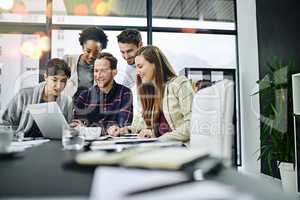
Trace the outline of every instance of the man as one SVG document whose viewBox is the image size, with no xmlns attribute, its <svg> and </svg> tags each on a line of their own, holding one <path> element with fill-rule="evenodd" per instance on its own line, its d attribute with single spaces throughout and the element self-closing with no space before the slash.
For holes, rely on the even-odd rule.
<svg viewBox="0 0 300 200">
<path fill-rule="evenodd" d="M 82 46 L 83 52 L 81 55 L 66 55 L 64 58 L 70 67 L 71 69 L 71 77 L 67 84 L 63 94 L 73 97 L 74 100 L 82 91 L 87 89 L 94 85 L 94 78 L 93 74 L 94 68 L 94 62 L 97 56 L 102 50 L 106 48 L 107 44 L 107 37 L 103 30 L 99 27 L 89 27 L 85 29 L 80 33 L 79 41 L 81 46 Z"/>
<path fill-rule="evenodd" d="M 56 101 L 60 107 L 67 121 L 71 122 L 73 115 L 72 99 L 66 96 L 60 95 L 62 91 L 65 87 L 67 81 L 71 74 L 70 68 L 65 61 L 57 58 L 53 58 L 48 62 L 46 72 L 44 73 L 44 77 L 45 81 L 34 87 L 27 88 L 21 89 L 15 97 L 11 100 L 1 116 L 1 123 L 16 126 L 18 127 L 16 131 L 19 132 L 23 132 L 25 137 L 43 137 L 38 127 L 31 116 L 27 109 L 27 105 L 34 104 Z"/>
<path fill-rule="evenodd" d="M 123 58 L 125 59 L 128 65 L 120 70 L 119 70 L 118 74 L 116 78 L 116 81 L 128 87 L 128 88 L 132 88 L 134 87 L 136 82 L 135 55 L 138 49 L 142 47 L 143 46 L 142 39 L 141 35 L 139 31 L 134 29 L 127 29 L 123 31 L 117 36 L 117 37 L 119 48 Z"/>
<path fill-rule="evenodd" d="M 75 118 L 80 119 L 80 121 L 85 121 L 87 126 L 101 126 L 107 129 L 108 133 L 117 128 L 125 126 L 130 125 L 133 117 L 132 94 L 129 88 L 115 82 L 114 79 L 117 73 L 117 60 L 112 54 L 108 53 L 102 53 L 98 55 L 95 61 L 94 68 L 94 77 L 96 84 L 87 90 L 82 92 L 75 101 Z"/>
</svg>

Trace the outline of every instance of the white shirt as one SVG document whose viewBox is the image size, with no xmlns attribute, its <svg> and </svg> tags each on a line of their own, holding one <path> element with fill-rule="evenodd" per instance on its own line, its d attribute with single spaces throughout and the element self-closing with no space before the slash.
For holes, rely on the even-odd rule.
<svg viewBox="0 0 300 200">
<path fill-rule="evenodd" d="M 133 122 L 136 120 L 138 120 L 141 114 L 141 105 L 139 104 L 137 91 L 136 86 L 136 69 L 135 65 L 127 65 L 125 68 L 119 69 L 117 74 L 114 78 L 114 80 L 118 83 L 123 85 L 131 89 L 133 97 Z"/>
<path fill-rule="evenodd" d="M 118 83 L 123 85 L 131 89 L 132 88 L 135 86 L 136 80 L 136 69 L 135 65 L 127 65 L 125 68 L 119 69 L 117 74 L 114 78 L 114 80 Z"/>
</svg>

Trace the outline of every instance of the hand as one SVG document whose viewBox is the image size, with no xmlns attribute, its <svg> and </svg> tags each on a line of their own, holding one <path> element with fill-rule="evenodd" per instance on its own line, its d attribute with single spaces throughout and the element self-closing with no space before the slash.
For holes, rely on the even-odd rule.
<svg viewBox="0 0 300 200">
<path fill-rule="evenodd" d="M 110 126 L 107 130 L 107 133 L 112 136 L 116 137 L 120 136 L 120 130 L 121 128 L 116 125 L 112 125 L 114 126 Z"/>
<path fill-rule="evenodd" d="M 72 120 L 72 121 L 70 125 L 71 128 L 76 128 L 85 127 L 84 123 L 80 120 L 76 119 Z"/>
<path fill-rule="evenodd" d="M 155 138 L 155 136 L 154 132 L 150 129 L 143 129 L 145 130 L 141 130 L 138 135 L 138 137 L 147 138 Z"/>
</svg>

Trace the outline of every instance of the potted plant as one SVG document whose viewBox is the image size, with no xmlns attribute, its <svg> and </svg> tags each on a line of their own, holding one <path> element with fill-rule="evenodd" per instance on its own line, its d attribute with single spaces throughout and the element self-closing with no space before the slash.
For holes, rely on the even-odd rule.
<svg viewBox="0 0 300 200">
<path fill-rule="evenodd" d="M 290 60 L 287 64 L 283 64 L 282 62 L 275 58 L 270 65 L 268 63 L 268 72 L 265 77 L 258 81 L 259 89 L 258 94 L 260 95 L 260 99 L 268 103 L 261 105 L 261 113 L 260 117 L 261 127 L 261 134 L 260 138 L 261 142 L 260 154 L 258 158 L 267 161 L 269 169 L 272 175 L 272 161 L 276 160 L 280 171 L 282 184 L 284 191 L 296 192 L 295 163 L 294 128 L 293 120 L 292 103 L 292 84 L 291 77 L 294 72 L 295 74 L 295 62 Z"/>
</svg>

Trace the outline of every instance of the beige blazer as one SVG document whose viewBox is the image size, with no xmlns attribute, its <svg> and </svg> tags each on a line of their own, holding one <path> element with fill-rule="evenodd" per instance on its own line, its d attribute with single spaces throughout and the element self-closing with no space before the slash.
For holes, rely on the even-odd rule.
<svg viewBox="0 0 300 200">
<path fill-rule="evenodd" d="M 173 140 L 177 141 L 188 142 L 190 138 L 190 123 L 193 97 L 194 93 L 191 84 L 189 80 L 183 76 L 179 76 L 172 79 L 166 83 L 163 102 L 163 112 L 166 119 L 172 131 L 168 132 L 158 138 L 163 141 L 168 140 Z M 141 112 L 133 122 L 133 124 L 130 128 L 133 132 L 137 132 L 143 129 L 147 128 L 147 127 L 142 117 Z"/>
</svg>

